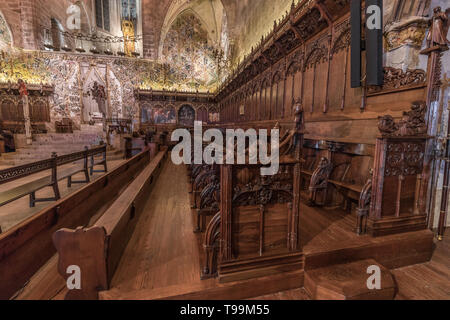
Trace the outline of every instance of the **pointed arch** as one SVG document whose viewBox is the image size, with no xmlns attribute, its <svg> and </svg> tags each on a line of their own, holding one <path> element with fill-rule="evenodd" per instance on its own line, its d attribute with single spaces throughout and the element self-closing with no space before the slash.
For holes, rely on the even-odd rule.
<svg viewBox="0 0 450 320">
<path fill-rule="evenodd" d="M 201 23 L 208 33 L 209 40 L 216 46 L 220 46 L 221 41 L 223 21 L 227 19 L 227 16 L 225 8 L 222 3 L 222 0 L 218 0 L 208 1 L 209 8 L 209 15 L 215 18 L 210 21 L 204 17 L 196 10 L 199 5 L 203 5 L 202 1 L 182 0 L 173 0 L 170 5 L 166 13 L 160 32 L 158 48 L 158 58 L 161 58 L 163 53 L 164 45 L 167 35 L 175 21 L 184 14 L 189 13 L 193 14 Z M 219 22 L 216 18 L 216 12 L 222 12 L 223 14 Z"/>
<path fill-rule="evenodd" d="M 1 10 L 0 11 L 0 40 L 1 42 L 5 42 L 7 45 L 12 46 L 14 45 L 14 39 L 12 31 L 8 23 Z M 4 41 L 1 40 L 4 39 Z"/>
</svg>

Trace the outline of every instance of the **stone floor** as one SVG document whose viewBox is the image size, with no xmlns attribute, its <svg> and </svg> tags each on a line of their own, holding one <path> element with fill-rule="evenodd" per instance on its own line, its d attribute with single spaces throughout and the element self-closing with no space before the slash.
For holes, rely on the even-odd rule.
<svg viewBox="0 0 450 320">
<path fill-rule="evenodd" d="M 0 208 L 0 225 L 3 233 L 43 209 L 52 204 L 52 202 L 45 202 L 37 203 L 35 208 L 29 208 L 29 197 L 27 196 L 1 207 Z M 50 174 L 49 170 L 4 184 L 0 185 L 0 192 L 2 192 L 21 185 L 28 182 L 32 181 Z M 59 187 L 62 198 L 82 188 L 86 184 L 73 184 L 71 188 L 67 188 L 67 180 L 59 181 Z M 37 198 L 54 196 L 52 188 L 46 188 L 35 193 Z M 113 160 L 108 162 L 108 169 L 111 170 L 115 168 L 125 161 L 123 160 Z M 82 180 L 84 177 L 83 173 L 73 176 L 74 180 Z M 92 180 L 98 179 L 104 173 L 94 173 L 91 179 Z M 59 168 L 65 168 L 76 165 L 80 167 L 80 164 L 70 164 Z M 0 167 L 0 170 L 5 168 L 7 167 Z"/>
</svg>

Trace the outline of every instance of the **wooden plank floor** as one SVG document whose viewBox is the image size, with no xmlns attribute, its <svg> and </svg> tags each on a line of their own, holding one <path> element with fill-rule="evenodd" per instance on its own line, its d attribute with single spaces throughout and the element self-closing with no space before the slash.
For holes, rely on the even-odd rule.
<svg viewBox="0 0 450 320">
<path fill-rule="evenodd" d="M 186 170 L 184 166 L 176 166 L 169 160 L 165 165 L 148 200 L 146 207 L 138 222 L 133 235 L 126 249 L 112 281 L 112 287 L 119 290 L 128 291 L 163 288 L 173 286 L 188 286 L 194 284 L 209 287 L 213 285 L 213 281 L 200 281 L 200 272 L 199 253 L 196 237 L 193 230 L 188 190 L 186 180 Z"/>
<path fill-rule="evenodd" d="M 200 281 L 200 267 L 201 247 L 198 242 L 202 237 L 193 233 L 194 216 L 191 210 L 186 175 L 185 166 L 175 166 L 169 159 L 164 166 L 155 186 L 146 203 L 146 208 L 141 216 L 134 233 L 126 249 L 112 281 L 112 291 L 105 294 L 105 298 L 155 299 L 167 297 L 179 297 L 189 299 L 219 298 L 236 296 L 236 292 L 245 290 L 254 292 L 259 285 L 260 294 L 279 291 L 272 288 L 268 291 L 267 287 L 280 280 L 267 279 L 259 284 L 254 280 L 228 285 L 220 284 L 214 279 Z M 355 245 L 370 245 L 379 241 L 369 236 L 358 237 L 354 232 L 355 217 L 338 210 L 329 210 L 317 208 L 310 208 L 302 205 L 301 226 L 302 241 L 305 253 L 309 255 Z M 394 275 L 398 277 L 400 292 L 397 299 L 449 299 L 449 289 L 450 241 L 439 243 L 438 249 L 430 263 L 394 270 Z M 309 299 L 304 289 L 300 288 L 259 297 L 257 299 L 303 300 Z M 49 283 L 40 287 L 45 290 L 49 290 Z M 292 275 L 292 279 L 300 278 L 300 275 Z M 289 288 L 297 288 L 302 287 L 293 285 Z M 59 291 L 50 290 L 54 292 L 53 298 Z M 49 265 L 54 269 L 54 262 Z"/>
<path fill-rule="evenodd" d="M 397 300 L 450 300 L 450 232 L 447 230 L 447 236 L 440 242 L 436 241 L 436 249 L 430 262 L 392 270 L 391 271 L 394 276 L 398 286 Z M 258 297 L 254 298 L 256 300 L 308 300 L 309 298 L 304 289 L 296 289 Z"/>
<path fill-rule="evenodd" d="M 152 194 L 149 197 L 146 209 L 142 215 L 122 259 L 118 269 L 113 279 L 111 295 L 105 294 L 106 298 L 120 297 L 123 292 L 126 298 L 156 298 L 174 295 L 182 296 L 191 292 L 205 291 L 222 286 L 212 279 L 205 281 L 200 280 L 201 236 L 193 233 L 193 215 L 190 209 L 190 202 L 186 180 L 186 170 L 184 166 L 176 166 L 169 160 L 163 169 Z M 395 239 L 403 236 L 395 235 L 381 238 L 373 238 L 369 235 L 363 236 L 357 236 L 354 231 L 355 225 L 355 217 L 337 209 L 328 209 L 312 208 L 302 205 L 301 226 L 302 241 L 305 253 L 309 255 L 356 246 L 370 246 L 386 239 Z M 280 299 L 308 299 L 303 289 L 296 289 L 259 298 Z"/>
</svg>

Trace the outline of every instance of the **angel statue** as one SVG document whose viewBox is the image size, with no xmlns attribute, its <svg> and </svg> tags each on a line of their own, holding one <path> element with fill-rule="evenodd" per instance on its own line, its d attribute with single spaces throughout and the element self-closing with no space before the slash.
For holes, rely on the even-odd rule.
<svg viewBox="0 0 450 320">
<path fill-rule="evenodd" d="M 443 13 L 441 7 L 435 7 L 433 17 L 430 21 L 431 25 L 430 31 L 427 37 L 427 44 L 428 48 L 436 46 L 446 46 L 450 43 L 447 38 L 449 27 L 449 21 L 450 7 Z"/>
</svg>

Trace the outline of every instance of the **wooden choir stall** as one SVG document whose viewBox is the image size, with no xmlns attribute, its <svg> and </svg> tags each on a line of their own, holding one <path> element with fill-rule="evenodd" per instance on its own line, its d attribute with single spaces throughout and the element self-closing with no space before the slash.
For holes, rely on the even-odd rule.
<svg viewBox="0 0 450 320">
<path fill-rule="evenodd" d="M 394 299 L 398 289 L 393 269 L 429 262 L 435 249 L 431 227 L 434 156 L 437 122 L 443 115 L 438 103 L 444 46 L 431 46 L 419 54 L 428 61 L 427 69 L 402 70 L 387 66 L 383 68 L 384 85 L 351 87 L 351 61 L 350 0 L 304 0 L 295 5 L 251 51 L 214 94 L 144 90 L 134 89 L 140 114 L 139 132 L 126 140 L 126 161 L 65 198 L 56 197 L 57 201 L 0 236 L 0 299 L 16 298 L 133 300 L 138 299 L 248 299 L 302 287 L 308 299 Z M 177 166 L 171 159 L 171 152 L 178 141 L 173 141 L 172 134 L 178 128 L 190 133 L 194 147 L 194 121 L 203 123 L 201 135 L 211 129 L 226 135 L 228 129 L 256 132 L 256 139 L 266 139 L 270 150 L 274 134 L 279 131 L 279 170 L 273 175 L 262 174 L 269 164 L 249 160 L 254 147 L 245 137 L 245 162 L 195 163 L 194 148 L 191 154 L 181 153 L 191 162 Z M 14 101 L 1 89 L 0 106 L 6 128 L 21 132 L 22 123 L 19 115 L 9 114 Z M 374 265 L 381 268 L 383 288 L 373 293 L 367 286 L 368 268 Z M 73 265 L 81 269 L 81 288 L 67 289 L 66 282 L 74 271 Z M 48 88 L 31 98 L 33 106 L 44 106 Z M 68 118 L 57 125 L 59 132 L 74 131 Z M 238 142 L 221 148 L 224 160 L 228 151 L 238 152 Z M 34 130 L 43 129 L 40 118 Z M 203 148 L 210 146 L 202 139 Z"/>
</svg>

